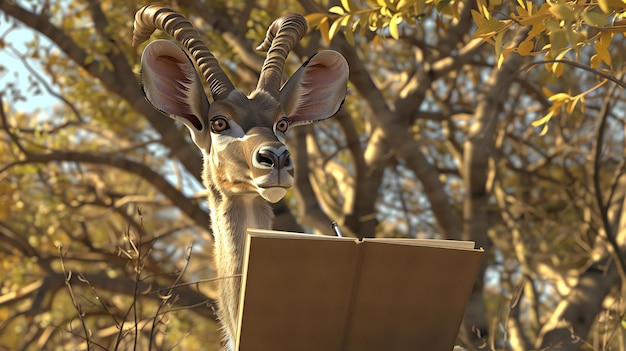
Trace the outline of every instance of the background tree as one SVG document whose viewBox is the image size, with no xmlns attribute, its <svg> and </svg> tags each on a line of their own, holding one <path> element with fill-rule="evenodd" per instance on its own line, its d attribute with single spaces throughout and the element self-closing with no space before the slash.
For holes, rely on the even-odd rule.
<svg viewBox="0 0 626 351">
<path fill-rule="evenodd" d="M 474 240 L 488 252 L 468 306 L 459 342 L 472 349 L 527 350 L 546 348 L 604 350 L 624 346 L 624 295 L 626 240 L 624 169 L 626 151 L 623 79 L 624 4 L 620 1 L 488 2 L 389 0 L 326 3 L 307 1 L 171 1 L 166 4 L 186 14 L 201 31 L 237 87 L 252 90 L 264 57 L 253 50 L 274 18 L 289 11 L 307 14 L 313 28 L 290 59 L 288 71 L 325 45 L 343 53 L 350 65 L 350 92 L 343 110 L 329 121 L 292 131 L 288 141 L 297 164 L 296 188 L 275 208 L 277 229 L 330 233 L 330 218 L 338 221 L 347 233 L 357 236 L 431 237 Z M 3 21 L 0 27 L 0 53 L 17 59 L 21 65 L 2 65 L 0 124 L 0 261 L 2 265 L 0 299 L 0 347 L 11 349 L 65 348 L 170 347 L 215 349 L 218 344 L 212 307 L 211 234 L 207 231 L 208 211 L 199 182 L 201 161 L 185 130 L 153 109 L 145 100 L 137 82 L 139 49 L 130 46 L 134 12 L 142 5 L 114 0 L 20 2 L 0 0 Z M 42 98 L 55 98 L 54 107 L 32 108 Z"/>
</svg>

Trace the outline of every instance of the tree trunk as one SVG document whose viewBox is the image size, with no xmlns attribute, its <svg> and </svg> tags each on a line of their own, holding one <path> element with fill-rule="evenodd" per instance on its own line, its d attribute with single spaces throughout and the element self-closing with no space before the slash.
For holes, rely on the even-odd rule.
<svg viewBox="0 0 626 351">
<path fill-rule="evenodd" d="M 502 101 L 507 95 L 506 93 L 517 71 L 523 62 L 523 58 L 516 54 L 511 54 L 504 61 L 500 69 L 495 71 L 485 85 L 485 93 L 481 95 L 474 116 L 467 140 L 464 146 L 463 164 L 462 171 L 467 195 L 464 202 L 463 211 L 463 239 L 475 241 L 478 246 L 488 250 L 491 245 L 487 232 L 489 227 L 489 214 L 487 210 L 490 196 L 488 185 L 488 181 L 494 171 L 489 165 L 489 160 L 494 154 L 494 133 L 496 129 L 498 116 L 502 110 Z M 488 334 L 488 328 L 485 315 L 486 311 L 483 296 L 484 274 L 487 267 L 488 255 L 485 255 L 479 274 L 475 283 L 465 315 L 462 331 L 466 340 L 476 347 L 484 343 Z M 517 46 L 526 36 L 526 30 L 520 30 L 513 39 L 510 45 Z"/>
</svg>

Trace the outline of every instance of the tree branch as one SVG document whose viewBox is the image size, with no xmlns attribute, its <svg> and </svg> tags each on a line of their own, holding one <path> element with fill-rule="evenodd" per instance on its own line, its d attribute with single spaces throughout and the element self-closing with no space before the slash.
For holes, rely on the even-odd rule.
<svg viewBox="0 0 626 351">
<path fill-rule="evenodd" d="M 35 163 L 64 162 L 76 162 L 107 165 L 135 174 L 145 180 L 152 185 L 167 197 L 171 202 L 191 219 L 200 227 L 205 228 L 209 222 L 209 216 L 193 200 L 186 197 L 159 174 L 144 164 L 130 160 L 119 155 L 113 155 L 86 153 L 71 151 L 55 151 L 45 154 L 38 154 L 28 153 L 25 159 L 14 162 L 0 169 L 0 173 L 8 169 L 19 165 Z"/>
</svg>

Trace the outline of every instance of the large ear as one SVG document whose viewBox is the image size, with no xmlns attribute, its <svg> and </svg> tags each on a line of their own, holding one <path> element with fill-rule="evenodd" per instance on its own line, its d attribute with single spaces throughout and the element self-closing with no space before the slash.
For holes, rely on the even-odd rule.
<svg viewBox="0 0 626 351">
<path fill-rule="evenodd" d="M 344 57 L 336 51 L 324 50 L 313 56 L 299 68 L 280 90 L 280 101 L 285 111 L 294 125 L 313 122 L 331 117 L 339 110 L 345 98 L 349 71 L 348 65 Z"/>
<path fill-rule="evenodd" d="M 156 40 L 147 45 L 143 52 L 141 59 L 142 69 L 142 86 L 147 100 L 156 108 L 168 114 L 173 118 L 182 122 L 190 129 L 194 142 L 200 147 L 208 148 L 210 141 L 210 135 L 206 131 L 209 105 L 208 100 L 194 66 L 184 51 L 171 41 L 163 40 Z"/>
</svg>

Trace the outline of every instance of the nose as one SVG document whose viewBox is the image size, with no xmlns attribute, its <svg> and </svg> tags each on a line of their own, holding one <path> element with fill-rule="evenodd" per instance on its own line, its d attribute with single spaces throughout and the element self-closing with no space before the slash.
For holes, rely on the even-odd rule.
<svg viewBox="0 0 626 351">
<path fill-rule="evenodd" d="M 256 161 L 261 165 L 270 168 L 282 169 L 291 166 L 291 160 L 289 151 L 283 148 L 279 149 L 270 146 L 266 146 L 259 149 L 256 156 Z"/>
</svg>

